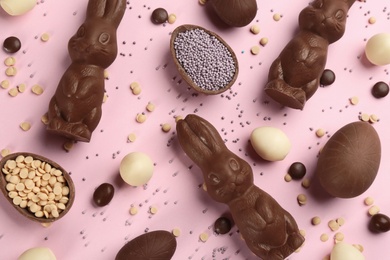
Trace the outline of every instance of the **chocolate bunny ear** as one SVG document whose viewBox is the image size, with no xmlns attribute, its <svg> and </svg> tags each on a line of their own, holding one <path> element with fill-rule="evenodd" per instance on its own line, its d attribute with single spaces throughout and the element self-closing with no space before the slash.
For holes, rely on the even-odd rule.
<svg viewBox="0 0 390 260">
<path fill-rule="evenodd" d="M 347 3 L 349 8 L 353 5 L 356 0 L 346 0 Z"/>
<path fill-rule="evenodd" d="M 185 119 L 178 121 L 176 128 L 179 141 L 182 148 L 189 157 L 200 167 L 209 165 L 215 157 L 215 155 L 227 150 L 226 146 L 223 140 L 214 126 L 204 119 L 195 115 L 191 114 L 187 115 Z"/>
<path fill-rule="evenodd" d="M 115 27 L 118 27 L 125 12 L 126 8 L 126 0 L 89 0 L 88 6 L 87 9 L 87 18 L 101 18 L 105 19 L 110 20 Z"/>
</svg>

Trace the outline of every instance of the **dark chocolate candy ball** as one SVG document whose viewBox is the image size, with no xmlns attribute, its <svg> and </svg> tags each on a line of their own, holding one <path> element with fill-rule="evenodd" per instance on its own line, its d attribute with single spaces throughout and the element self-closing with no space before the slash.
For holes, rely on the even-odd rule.
<svg viewBox="0 0 390 260">
<path fill-rule="evenodd" d="M 224 234 L 228 233 L 231 229 L 231 223 L 230 219 L 229 219 L 225 217 L 221 217 L 217 219 L 214 224 L 214 231 L 218 234 Z"/>
<path fill-rule="evenodd" d="M 379 213 L 374 215 L 373 215 L 370 220 L 369 225 L 370 230 L 374 232 L 386 232 L 390 231 L 390 218 L 386 215 Z"/>
<path fill-rule="evenodd" d="M 333 71 L 328 69 L 325 69 L 323 72 L 321 77 L 320 78 L 320 85 L 323 86 L 327 86 L 333 84 L 335 80 L 335 75 Z"/>
<path fill-rule="evenodd" d="M 11 36 L 7 38 L 6 38 L 3 43 L 3 48 L 6 52 L 11 53 L 15 53 L 20 50 L 21 46 L 21 44 L 20 40 L 16 37 L 15 36 Z"/>
<path fill-rule="evenodd" d="M 108 183 L 103 183 L 96 189 L 93 195 L 93 199 L 97 206 L 98 206 L 102 207 L 107 205 L 112 199 L 114 195 L 114 186 Z"/>
<path fill-rule="evenodd" d="M 376 98 L 382 98 L 388 95 L 389 91 L 389 85 L 384 82 L 380 81 L 382 82 L 377 82 L 372 88 L 372 95 Z"/>
<path fill-rule="evenodd" d="M 293 179 L 297 180 L 301 179 L 305 176 L 306 172 L 306 168 L 304 164 L 300 162 L 294 162 L 289 168 L 288 172 L 289 174 L 292 178 Z"/>
<path fill-rule="evenodd" d="M 156 8 L 152 13 L 152 21 L 157 24 L 161 24 L 167 21 L 168 17 L 168 15 L 167 11 L 163 8 Z"/>
</svg>

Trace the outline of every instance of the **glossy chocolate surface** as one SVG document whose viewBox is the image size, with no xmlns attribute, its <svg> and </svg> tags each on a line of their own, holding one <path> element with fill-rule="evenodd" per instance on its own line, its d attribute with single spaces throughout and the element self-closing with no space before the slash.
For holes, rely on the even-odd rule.
<svg viewBox="0 0 390 260">
<path fill-rule="evenodd" d="M 135 238 L 123 246 L 116 255 L 115 260 L 150 260 L 154 259 L 163 260 L 170 260 L 174 254 L 176 250 L 177 243 L 174 235 L 167 231 L 161 230 L 157 230 L 146 233 Z"/>
<path fill-rule="evenodd" d="M 389 91 L 389 85 L 386 83 L 381 81 L 376 83 L 375 83 L 373 87 L 372 88 L 372 95 L 376 98 L 382 98 L 388 95 Z"/>
<path fill-rule="evenodd" d="M 306 168 L 304 164 L 300 162 L 294 162 L 289 168 L 288 172 L 292 178 L 293 179 L 297 180 L 301 179 L 305 176 L 306 172 Z"/>
<path fill-rule="evenodd" d="M 375 129 L 367 122 L 358 121 L 346 125 L 333 134 L 320 153 L 315 174 L 318 178 L 323 188 L 331 195 L 335 197 L 346 198 L 356 197 L 366 191 L 371 185 L 375 179 L 379 168 L 381 156 L 381 143 L 378 135 Z"/>
<path fill-rule="evenodd" d="M 299 31 L 291 41 L 285 47 L 275 61 L 271 65 L 268 76 L 268 82 L 265 87 L 265 92 L 273 99 L 282 105 L 296 109 L 303 109 L 307 100 L 315 93 L 319 85 L 319 81 L 325 67 L 327 58 L 328 45 L 340 39 L 344 34 L 348 10 L 356 0 L 341 1 L 337 0 L 315 0 L 299 13 Z"/>
<path fill-rule="evenodd" d="M 64 136 L 72 140 L 79 141 L 89 142 L 91 138 L 92 133 L 99 123 L 102 113 L 102 105 L 104 94 L 104 70 L 112 64 L 116 58 L 117 54 L 117 48 L 116 31 L 121 21 L 126 9 L 126 0 L 120 0 L 110 1 L 109 4 L 102 0 L 89 0 L 87 9 L 87 13 L 85 21 L 79 28 L 75 35 L 70 38 L 68 45 L 68 51 L 72 62 L 60 80 L 56 91 L 49 104 L 48 116 L 49 120 L 47 130 L 53 133 Z"/>
<path fill-rule="evenodd" d="M 247 245 L 253 253 L 264 259 L 284 259 L 301 246 L 304 240 L 293 217 L 285 210 L 270 195 L 253 184 L 253 173 L 249 164 L 228 149 L 218 132 L 212 124 L 197 115 L 191 114 L 177 122 L 177 134 L 180 145 L 185 152 L 201 169 L 208 194 L 214 200 L 228 205 L 234 221 Z"/>
<path fill-rule="evenodd" d="M 390 218 L 386 215 L 381 213 L 377 213 L 371 217 L 369 224 L 369 227 L 371 231 L 377 233 L 382 232 L 386 232 L 390 231 Z"/>
<path fill-rule="evenodd" d="M 93 200 L 96 205 L 102 207 L 108 205 L 109 203 L 112 199 L 114 195 L 115 190 L 113 185 L 109 183 L 102 183 L 102 184 L 98 186 L 94 192 L 93 196 Z"/>
<path fill-rule="evenodd" d="M 216 232 L 218 234 L 224 234 L 228 233 L 231 229 L 232 228 L 232 224 L 229 218 L 225 217 L 219 217 L 214 223 L 214 232 Z"/>
<path fill-rule="evenodd" d="M 228 25 L 235 27 L 242 27 L 248 25 L 255 17 L 257 13 L 257 4 L 256 0 L 211 0 L 210 2 L 214 10 L 220 19 Z"/>
<path fill-rule="evenodd" d="M 335 74 L 332 70 L 328 69 L 325 69 L 322 74 L 320 78 L 320 85 L 323 86 L 327 86 L 333 84 L 336 78 Z"/>
<path fill-rule="evenodd" d="M 168 12 L 163 8 L 156 8 L 152 13 L 152 21 L 156 24 L 161 24 L 167 21 L 168 17 Z"/>
<path fill-rule="evenodd" d="M 15 53 L 20 50 L 21 46 L 21 42 L 20 41 L 17 37 L 13 36 L 9 36 L 11 37 L 6 38 L 3 43 L 3 49 L 8 53 Z"/>
</svg>

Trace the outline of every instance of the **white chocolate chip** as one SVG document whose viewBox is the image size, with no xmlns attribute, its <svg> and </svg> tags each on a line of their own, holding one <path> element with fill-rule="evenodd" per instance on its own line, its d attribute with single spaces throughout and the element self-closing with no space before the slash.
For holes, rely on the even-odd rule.
<svg viewBox="0 0 390 260">
<path fill-rule="evenodd" d="M 40 85 L 36 84 L 34 85 L 33 85 L 32 89 L 31 89 L 33 93 L 37 95 L 41 95 L 44 91 L 42 87 Z"/>
</svg>

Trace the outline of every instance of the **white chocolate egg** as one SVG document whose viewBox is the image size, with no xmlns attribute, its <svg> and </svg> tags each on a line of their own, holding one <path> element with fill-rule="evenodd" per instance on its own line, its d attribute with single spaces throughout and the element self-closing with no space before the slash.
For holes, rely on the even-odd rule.
<svg viewBox="0 0 390 260">
<path fill-rule="evenodd" d="M 31 248 L 23 252 L 18 258 L 18 260 L 56 260 L 56 258 L 54 254 L 49 248 L 45 247 L 33 247 L 35 248 Z"/>
<path fill-rule="evenodd" d="M 289 139 L 285 133 L 281 130 L 274 127 L 265 126 L 263 127 L 259 127 L 253 130 L 251 134 L 250 139 L 252 145 L 257 154 L 266 160 L 271 161 L 280 161 L 284 159 L 290 151 L 291 147 L 291 143 Z"/>
<path fill-rule="evenodd" d="M 367 41 L 365 49 L 365 53 L 367 58 L 372 64 L 380 66 L 390 64 L 390 33 L 380 33 L 373 36 Z"/>
<path fill-rule="evenodd" d="M 333 248 L 331 252 L 330 259 L 333 260 L 365 260 L 364 256 L 357 248 L 352 245 L 343 242 L 339 242 L 334 245 Z"/>
<path fill-rule="evenodd" d="M 123 180 L 130 185 L 134 186 L 138 186 L 146 184 L 149 181 L 153 174 L 154 169 L 154 165 L 152 161 L 149 156 L 144 153 L 140 152 L 133 152 L 126 155 L 122 160 L 120 164 L 120 174 Z"/>
<path fill-rule="evenodd" d="M 21 15 L 29 11 L 35 7 L 37 2 L 36 0 L 0 0 L 0 5 L 4 10 L 6 12 L 10 15 L 15 16 Z"/>
</svg>

